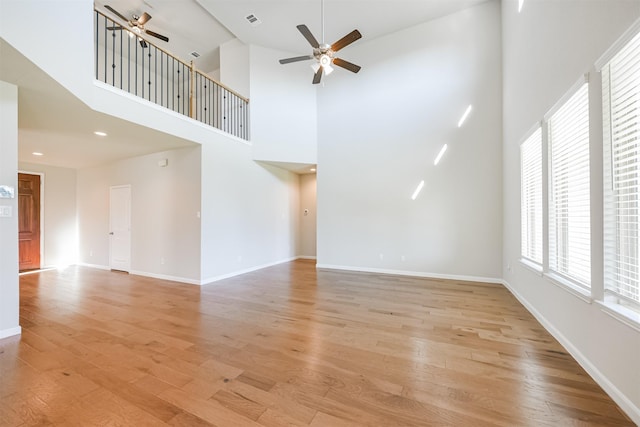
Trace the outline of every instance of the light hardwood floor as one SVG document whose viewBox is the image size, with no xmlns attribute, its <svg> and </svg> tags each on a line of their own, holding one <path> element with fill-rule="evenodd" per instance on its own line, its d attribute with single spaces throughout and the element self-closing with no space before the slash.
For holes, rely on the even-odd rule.
<svg viewBox="0 0 640 427">
<path fill-rule="evenodd" d="M 509 293 L 499 285 L 315 270 L 313 262 L 296 261 L 201 287 L 78 267 L 21 276 L 21 337 L 0 340 L 0 426 L 43 425 L 88 426 L 94 425 L 267 426 L 512 426 L 634 425 L 603 391 Z"/>
</svg>

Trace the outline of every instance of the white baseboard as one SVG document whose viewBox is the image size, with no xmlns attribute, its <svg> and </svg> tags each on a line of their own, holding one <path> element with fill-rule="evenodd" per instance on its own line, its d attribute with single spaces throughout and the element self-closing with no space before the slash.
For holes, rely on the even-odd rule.
<svg viewBox="0 0 640 427">
<path fill-rule="evenodd" d="M 77 265 L 79 266 L 97 269 L 104 270 L 110 270 L 110 268 L 109 266 L 94 264 L 92 264 L 80 262 Z"/>
<path fill-rule="evenodd" d="M 637 406 L 608 379 L 596 366 L 592 364 L 588 358 L 584 356 L 580 350 L 574 346 L 572 342 L 554 326 L 505 280 L 501 282 L 514 296 L 541 324 L 571 355 L 585 370 L 609 395 L 632 420 L 635 424 L 640 425 L 640 408 Z"/>
<path fill-rule="evenodd" d="M 197 285 L 201 284 L 199 280 L 195 279 L 190 279 L 177 276 L 166 275 L 147 272 L 133 270 L 129 270 L 129 274 L 134 275 L 153 278 L 163 280 L 171 281 L 188 284 Z"/>
<path fill-rule="evenodd" d="M 503 280 L 496 278 L 459 275 L 452 275 L 436 273 L 409 271 L 401 270 L 383 269 L 363 267 L 344 266 L 323 264 L 317 264 L 316 268 L 319 269 L 338 270 L 360 272 L 383 274 L 415 277 L 452 280 L 489 283 L 499 284 L 503 284 Z"/>
<path fill-rule="evenodd" d="M 22 327 L 18 326 L 17 327 L 1 330 L 0 331 L 0 339 L 8 338 L 9 337 L 16 336 L 21 334 L 21 328 Z"/>
<path fill-rule="evenodd" d="M 201 280 L 193 279 L 189 279 L 181 277 L 153 273 L 134 270 L 130 270 L 129 274 L 183 283 L 197 285 L 202 285 L 211 283 L 251 272 L 284 263 L 294 261 L 298 259 L 310 259 L 315 260 L 315 257 L 296 256 L 282 260 L 252 267 L 205 279 Z M 79 263 L 80 266 L 105 270 L 110 270 L 109 266 L 91 264 L 83 263 Z"/>
<path fill-rule="evenodd" d="M 201 280 L 202 285 L 208 284 L 229 278 L 248 273 L 258 270 L 293 261 L 301 257 L 292 257 L 286 259 L 270 263 L 260 265 L 241 270 L 236 271 L 213 277 Z"/>
</svg>

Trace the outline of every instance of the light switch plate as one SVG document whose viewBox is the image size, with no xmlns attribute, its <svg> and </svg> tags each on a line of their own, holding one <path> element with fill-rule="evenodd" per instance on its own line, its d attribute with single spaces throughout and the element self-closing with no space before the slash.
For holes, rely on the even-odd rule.
<svg viewBox="0 0 640 427">
<path fill-rule="evenodd" d="M 12 215 L 12 207 L 10 206 L 0 206 L 0 217 L 11 217 Z"/>
<path fill-rule="evenodd" d="M 0 185 L 0 198 L 11 198 L 11 199 L 15 197 L 15 191 L 14 187 L 5 185 Z"/>
</svg>

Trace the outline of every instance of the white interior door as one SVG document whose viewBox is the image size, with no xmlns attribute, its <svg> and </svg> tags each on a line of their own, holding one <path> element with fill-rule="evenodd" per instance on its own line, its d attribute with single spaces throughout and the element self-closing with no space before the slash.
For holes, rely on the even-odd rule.
<svg viewBox="0 0 640 427">
<path fill-rule="evenodd" d="M 131 186 L 128 185 L 110 187 L 110 269 L 115 270 L 124 271 L 128 272 L 130 270 L 131 244 Z"/>
</svg>

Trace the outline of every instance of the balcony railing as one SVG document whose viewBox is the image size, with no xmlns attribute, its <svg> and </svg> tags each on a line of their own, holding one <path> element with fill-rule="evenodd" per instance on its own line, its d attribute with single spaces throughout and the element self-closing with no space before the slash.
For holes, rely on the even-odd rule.
<svg viewBox="0 0 640 427">
<path fill-rule="evenodd" d="M 193 62 L 187 63 L 156 46 L 149 40 L 129 30 L 127 26 L 115 21 L 96 10 L 95 15 L 95 65 L 96 79 L 112 86 L 189 117 L 243 139 L 249 140 L 249 100 L 195 69 Z"/>
</svg>

